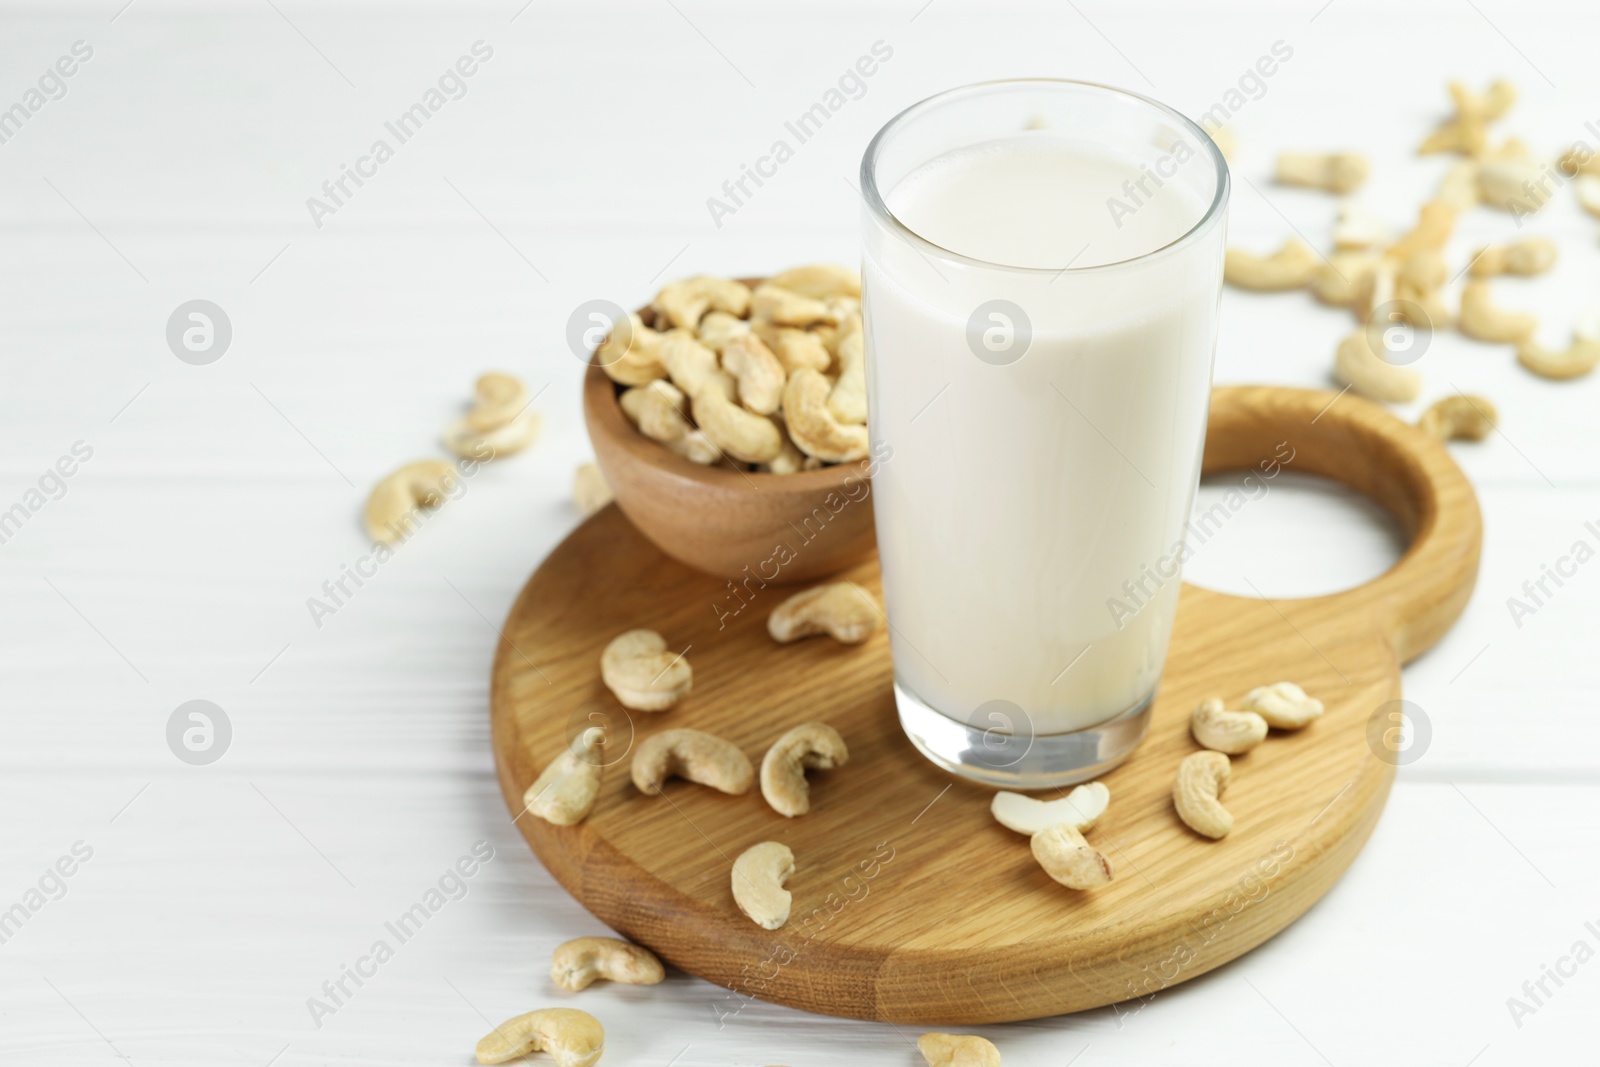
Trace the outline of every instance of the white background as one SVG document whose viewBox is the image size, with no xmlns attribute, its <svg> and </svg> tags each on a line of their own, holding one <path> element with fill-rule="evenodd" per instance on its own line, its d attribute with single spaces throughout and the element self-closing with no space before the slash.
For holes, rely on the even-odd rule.
<svg viewBox="0 0 1600 1067">
<path fill-rule="evenodd" d="M 641 304 L 664 279 L 700 271 L 740 275 L 857 254 L 855 170 L 868 137 L 901 107 L 954 84 L 1026 73 L 1110 81 L 1201 113 L 1279 39 L 1295 53 L 1239 113 L 1232 243 L 1268 250 L 1296 230 L 1326 246 L 1334 201 L 1268 182 L 1278 148 L 1361 148 L 1376 164 L 1364 201 L 1401 227 L 1449 164 L 1411 151 L 1446 109 L 1445 79 L 1512 77 L 1524 97 L 1503 127 L 1552 158 L 1600 118 L 1595 16 L 1497 0 L 1408 7 L 1341 0 L 1270 4 L 706 3 L 448 5 L 437 10 L 245 2 L 198 10 L 107 0 L 7 10 L 0 25 L 0 106 L 9 106 L 78 39 L 95 55 L 0 153 L 0 510 L 81 439 L 94 456 L 0 551 L 0 910 L 80 840 L 94 855 L 0 950 L 0 1049 L 12 1062 L 205 1064 L 464 1063 L 491 1022 L 564 999 L 545 975 L 554 944 L 600 927 L 534 862 L 503 810 L 487 745 L 486 686 L 497 624 L 528 573 L 579 519 L 567 496 L 573 467 L 588 457 L 565 321 L 585 299 Z M 1441 334 L 1421 362 L 1429 401 L 1461 387 L 1498 403 L 1505 432 L 1456 452 L 1483 501 L 1488 535 L 1478 592 L 1460 625 L 1404 678 L 1433 727 L 1430 748 L 1402 774 L 1371 844 L 1331 895 L 1267 947 L 1143 1006 L 984 1029 L 1013 1064 L 1514 1064 L 1591 1058 L 1600 961 L 1587 964 L 1519 1027 L 1505 1002 L 1600 922 L 1600 723 L 1600 564 L 1590 564 L 1518 628 L 1504 602 L 1600 520 L 1595 380 L 1548 384 L 1518 369 L 1508 349 Z M 656 989 L 594 988 L 580 1002 L 608 1024 L 607 1064 L 912 1063 L 914 1033 L 756 1004 L 719 1029 L 709 1006 L 721 991 L 677 972 Z M 438 454 L 437 434 L 487 368 L 514 371 L 539 389 L 548 428 L 537 449 L 486 470 L 320 629 L 305 602 L 367 549 L 357 518 L 368 485 L 402 461 Z M 1345 494 L 1285 481 L 1202 550 L 1189 576 L 1221 588 L 1288 596 L 1343 587 L 1382 571 L 1401 548 L 1385 520 Z M 1323 385 L 1348 317 L 1299 295 L 1226 293 L 1217 380 Z M 1579 213 L 1568 191 L 1523 230 L 1556 236 L 1565 258 L 1554 276 L 1498 285 L 1501 303 L 1539 312 L 1552 345 L 1600 294 L 1600 222 Z M 333 1017 L 314 1027 L 305 1002 L 481 838 L 497 857 Z M 314 227 L 304 203 L 480 38 L 495 56 L 337 215 Z M 839 114 L 720 229 L 704 204 L 879 39 L 894 55 Z M 172 309 L 194 297 L 217 301 L 233 321 L 233 346 L 212 366 L 181 364 L 163 337 Z M 195 697 L 217 702 L 232 720 L 232 747 L 208 768 L 181 764 L 164 740 L 169 715 Z M 1456 261 L 1515 229 L 1508 216 L 1475 211 L 1451 248 Z"/>
</svg>

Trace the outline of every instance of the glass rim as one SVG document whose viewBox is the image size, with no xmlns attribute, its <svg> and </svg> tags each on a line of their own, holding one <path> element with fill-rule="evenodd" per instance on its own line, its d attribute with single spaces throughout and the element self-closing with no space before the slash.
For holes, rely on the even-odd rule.
<svg viewBox="0 0 1600 1067">
<path fill-rule="evenodd" d="M 876 218 L 903 240 L 950 262 L 987 269 L 1033 275 L 1089 274 L 1135 264 L 1171 254 L 1197 241 L 1220 220 L 1231 193 L 1231 173 L 1224 155 L 1202 126 L 1169 106 L 1142 94 L 1106 84 L 1083 80 L 1051 78 L 1014 78 L 980 82 L 945 90 L 914 103 L 891 118 L 872 138 L 863 155 L 859 175 L 863 200 Z M 900 220 L 887 206 L 876 181 L 877 160 L 891 135 L 912 118 L 956 99 L 1024 86 L 1047 88 L 1081 87 L 1131 99 L 1164 114 L 1195 135 L 1208 152 L 1217 176 L 1216 190 L 1209 206 L 1197 222 L 1177 238 L 1148 252 L 1109 263 L 1059 268 L 1025 267 L 968 256 L 928 240 Z"/>
</svg>

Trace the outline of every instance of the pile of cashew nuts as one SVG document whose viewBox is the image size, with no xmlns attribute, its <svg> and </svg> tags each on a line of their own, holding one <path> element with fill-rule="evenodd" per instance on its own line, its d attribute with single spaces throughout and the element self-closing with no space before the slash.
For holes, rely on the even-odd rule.
<svg viewBox="0 0 1600 1067">
<path fill-rule="evenodd" d="M 1511 136 L 1491 144 L 1491 125 L 1505 116 L 1517 99 L 1516 87 L 1502 79 L 1477 92 L 1457 82 L 1448 86 L 1455 110 L 1419 147 L 1419 154 L 1450 153 L 1460 157 L 1445 174 L 1433 198 L 1422 206 L 1415 225 L 1396 240 L 1376 216 L 1352 201 L 1341 202 L 1331 251 L 1322 253 L 1293 238 L 1268 256 L 1232 248 L 1226 253 L 1225 280 L 1236 287 L 1262 292 L 1307 289 L 1322 303 L 1351 310 L 1358 326 L 1337 345 L 1333 376 L 1353 391 L 1386 403 L 1409 403 L 1423 393 L 1424 377 L 1389 350 L 1391 327 L 1403 323 L 1415 330 L 1441 330 L 1454 325 L 1461 334 L 1481 342 L 1514 346 L 1518 362 L 1532 373 L 1551 380 L 1578 379 L 1600 366 L 1600 315 L 1581 311 L 1566 347 L 1545 347 L 1534 338 L 1540 324 L 1533 314 L 1501 308 L 1490 289 L 1494 278 L 1539 276 L 1554 268 L 1558 255 L 1555 243 L 1537 236 L 1478 250 L 1468 263 L 1451 264 L 1444 253 L 1460 215 L 1481 206 L 1508 212 L 1519 220 L 1540 210 L 1570 183 L 1582 208 L 1600 218 L 1600 155 L 1580 144 L 1558 160 L 1540 160 L 1523 141 Z M 1276 159 L 1276 182 L 1343 195 L 1357 190 L 1368 176 L 1368 160 L 1356 153 L 1311 154 L 1283 153 Z M 1494 429 L 1498 418 L 1490 401 L 1457 393 L 1426 412 L 1418 425 L 1442 439 L 1480 440 Z M 1456 308 L 1445 297 L 1445 288 L 1465 276 Z"/>
<path fill-rule="evenodd" d="M 650 305 L 651 324 L 635 314 L 615 329 L 597 351 L 597 362 L 622 389 L 620 407 L 642 434 L 692 462 L 706 465 L 727 462 L 760 472 L 785 474 L 863 459 L 868 451 L 866 380 L 859 275 L 846 267 L 822 264 L 785 270 L 753 288 L 735 280 L 700 275 L 667 284 Z"/>
</svg>

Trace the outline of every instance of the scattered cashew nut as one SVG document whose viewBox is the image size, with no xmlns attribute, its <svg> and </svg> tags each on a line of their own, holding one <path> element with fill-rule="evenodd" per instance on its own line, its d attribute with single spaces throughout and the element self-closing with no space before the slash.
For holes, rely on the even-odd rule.
<svg viewBox="0 0 1600 1067">
<path fill-rule="evenodd" d="M 1277 251 L 1265 257 L 1238 249 L 1228 249 L 1225 258 L 1224 278 L 1228 284 L 1254 291 L 1281 291 L 1302 288 L 1310 283 L 1321 261 L 1308 246 L 1296 239 L 1290 239 Z"/>
<path fill-rule="evenodd" d="M 391 546 L 407 539 L 418 523 L 418 511 L 442 505 L 459 478 L 453 463 L 441 460 L 422 460 L 405 465 L 378 482 L 371 491 L 365 505 L 364 523 L 367 534 L 375 540 Z"/>
<path fill-rule="evenodd" d="M 631 763 L 631 777 L 637 789 L 645 795 L 660 795 L 667 778 L 677 777 L 733 795 L 741 795 L 749 791 L 754 779 L 754 770 L 749 760 L 737 746 L 717 736 L 694 729 L 678 728 L 663 731 L 650 737 L 637 748 Z"/>
<path fill-rule="evenodd" d="M 1001 1061 L 998 1049 L 986 1039 L 975 1035 L 955 1035 L 935 1032 L 923 1034 L 918 1040 L 917 1046 L 929 1067 L 1000 1067 Z"/>
<path fill-rule="evenodd" d="M 882 614 L 871 594 L 852 582 L 844 581 L 817 586 L 793 595 L 777 607 L 768 618 L 768 632 L 778 643 L 788 643 L 813 635 L 825 633 L 846 644 L 858 644 L 866 640 L 878 627 Z"/>
<path fill-rule="evenodd" d="M 1369 165 L 1365 156 L 1355 153 L 1311 154 L 1286 152 L 1279 155 L 1276 162 L 1276 180 L 1281 184 L 1313 188 L 1341 194 L 1353 191 L 1365 181 L 1369 172 Z"/>
<path fill-rule="evenodd" d="M 692 668 L 683 654 L 670 652 L 664 639 L 658 632 L 647 629 L 634 629 L 620 634 L 608 644 L 601 657 L 601 672 L 604 683 L 625 707 L 641 711 L 665 711 L 690 691 L 692 684 Z"/>
<path fill-rule="evenodd" d="M 1323 303 L 1340 307 L 1353 307 L 1370 294 L 1379 260 L 1378 254 L 1373 251 L 1335 251 L 1326 262 L 1319 264 L 1311 279 L 1309 286 L 1314 296 Z"/>
<path fill-rule="evenodd" d="M 738 317 L 746 316 L 750 308 L 752 294 L 748 287 L 737 281 L 702 275 L 668 284 L 660 291 L 652 304 L 652 309 L 677 327 L 695 328 L 708 311 L 720 311 Z"/>
<path fill-rule="evenodd" d="M 1485 398 L 1459 394 L 1438 400 L 1423 412 L 1417 424 L 1423 431 L 1442 441 L 1455 440 L 1481 441 L 1492 432 L 1498 423 L 1498 414 L 1493 404 Z"/>
<path fill-rule="evenodd" d="M 809 785 L 804 773 L 809 769 L 831 770 L 844 765 L 849 757 L 847 746 L 835 728 L 823 723 L 815 722 L 800 725 L 786 732 L 767 750 L 760 767 L 760 784 L 762 795 L 774 810 L 789 818 L 807 813 L 810 809 Z"/>
<path fill-rule="evenodd" d="M 1341 204 L 1334 228 L 1334 246 L 1339 251 L 1349 251 L 1370 249 L 1385 243 L 1388 237 L 1387 228 L 1379 217 L 1352 201 Z"/>
<path fill-rule="evenodd" d="M 444 433 L 443 442 L 448 449 L 463 458 L 489 459 L 518 452 L 532 444 L 542 430 L 542 418 L 529 407 L 530 400 L 525 386 L 513 376 L 497 372 L 481 375 L 475 384 L 473 409 L 463 418 L 449 425 Z"/>
<path fill-rule="evenodd" d="M 1016 832 L 1032 835 L 1054 826 L 1069 826 L 1081 832 L 1092 827 L 1104 813 L 1109 803 L 1109 790 L 1103 783 L 1091 782 L 1076 787 L 1066 796 L 1047 801 L 1023 794 L 1005 791 L 997 792 L 991 803 L 991 813 L 1000 824 Z"/>
<path fill-rule="evenodd" d="M 732 866 L 731 885 L 734 900 L 741 911 L 762 929 L 773 930 L 781 928 L 788 920 L 792 904 L 792 894 L 782 887 L 795 870 L 793 851 L 783 843 L 768 841 L 750 847 L 739 855 Z"/>
<path fill-rule="evenodd" d="M 1188 755 L 1180 765 L 1173 789 L 1174 806 L 1181 820 L 1196 832 L 1213 839 L 1220 839 L 1229 833 L 1233 825 L 1233 817 L 1217 800 L 1232 776 L 1229 756 L 1217 751 L 1204 751 Z"/>
<path fill-rule="evenodd" d="M 591 462 L 582 464 L 575 470 L 572 488 L 573 499 L 582 514 L 587 517 L 596 513 L 613 501 L 614 495 L 609 484 L 597 464 Z"/>
<path fill-rule="evenodd" d="M 1402 262 L 1422 251 L 1442 251 L 1453 233 L 1457 210 L 1453 205 L 1439 198 L 1424 203 L 1420 209 L 1417 224 L 1386 251 L 1386 257 L 1396 262 Z"/>
<path fill-rule="evenodd" d="M 1553 267 L 1558 257 L 1558 247 L 1550 239 L 1534 237 L 1506 245 L 1486 247 L 1480 251 L 1471 264 L 1470 275 L 1475 278 L 1486 278 L 1502 274 L 1528 276 L 1541 274 Z"/>
<path fill-rule="evenodd" d="M 1592 173 L 1584 173 L 1577 178 L 1576 187 L 1576 196 L 1581 207 L 1589 214 L 1600 217 L 1600 177 Z"/>
<path fill-rule="evenodd" d="M 831 387 L 827 378 L 817 371 L 801 367 L 791 373 L 784 390 L 783 409 L 790 436 L 803 452 L 826 462 L 843 463 L 863 459 L 867 454 L 871 443 L 866 425 L 842 424 L 827 405 Z"/>
<path fill-rule="evenodd" d="M 1568 380 L 1590 374 L 1600 362 L 1600 318 L 1575 327 L 1573 341 L 1567 349 L 1554 351 L 1543 348 L 1530 338 L 1519 345 L 1517 359 L 1524 367 L 1536 374 L 1552 380 Z"/>
<path fill-rule="evenodd" d="M 1361 329 L 1345 338 L 1340 344 L 1336 353 L 1335 374 L 1337 379 L 1361 394 L 1385 402 L 1402 403 L 1414 400 L 1422 389 L 1422 380 L 1419 374 L 1409 368 L 1388 363 L 1372 350 L 1368 329 Z"/>
<path fill-rule="evenodd" d="M 1242 708 L 1260 715 L 1271 728 L 1286 730 L 1300 730 L 1324 712 L 1323 702 L 1307 695 L 1301 687 L 1291 682 L 1279 682 L 1250 690 L 1241 701 Z"/>
<path fill-rule="evenodd" d="M 738 399 L 745 408 L 756 414 L 770 416 L 779 409 L 786 377 L 785 368 L 776 356 L 759 337 L 748 333 L 730 340 L 721 350 L 722 367 L 736 379 Z"/>
<path fill-rule="evenodd" d="M 1486 279 L 1469 282 L 1463 289 L 1458 326 L 1463 334 L 1482 341 L 1519 343 L 1528 340 L 1537 328 L 1537 320 L 1532 314 L 1520 312 L 1504 312 L 1492 305 L 1489 283 Z"/>
<path fill-rule="evenodd" d="M 1435 194 L 1435 199 L 1443 202 L 1459 213 L 1470 210 L 1481 202 L 1477 174 L 1479 164 L 1470 158 L 1456 162 L 1446 173 Z"/>
<path fill-rule="evenodd" d="M 576 938 L 563 943 L 553 951 L 551 966 L 551 978 L 560 988 L 575 992 L 585 989 L 598 980 L 637 985 L 655 985 L 664 979 L 664 969 L 659 959 L 647 949 L 617 938 L 592 936 Z"/>
<path fill-rule="evenodd" d="M 548 1052 L 559 1067 L 590 1067 L 599 1060 L 604 1047 L 604 1031 L 598 1020 L 584 1011 L 568 1008 L 548 1008 L 520 1015 L 501 1024 L 477 1043 L 476 1052 L 478 1062 L 488 1065 L 499 1064 L 539 1051 Z"/>
<path fill-rule="evenodd" d="M 558 826 L 572 826 L 582 821 L 591 811 L 599 793 L 602 777 L 602 763 L 595 753 L 604 743 L 604 730 L 598 726 L 582 730 L 572 741 L 567 750 L 550 763 L 527 789 L 523 798 L 525 810 L 537 817 Z"/>
<path fill-rule="evenodd" d="M 1269 723 L 1256 712 L 1227 710 L 1223 701 L 1217 698 L 1207 698 L 1191 714 L 1191 732 L 1198 743 L 1212 751 L 1229 754 L 1241 754 L 1259 745 L 1266 738 Z"/>
<path fill-rule="evenodd" d="M 1112 867 L 1107 857 L 1090 845 L 1079 830 L 1070 825 L 1063 824 L 1046 828 L 1032 835 L 1030 845 L 1034 858 L 1053 880 L 1069 888 L 1081 890 L 1095 888 L 1109 883 L 1113 877 Z"/>
</svg>

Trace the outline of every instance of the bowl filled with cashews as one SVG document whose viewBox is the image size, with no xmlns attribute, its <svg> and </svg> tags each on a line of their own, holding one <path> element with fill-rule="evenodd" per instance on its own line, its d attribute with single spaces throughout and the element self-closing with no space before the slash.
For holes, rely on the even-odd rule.
<svg viewBox="0 0 1600 1067">
<path fill-rule="evenodd" d="M 874 547 L 869 481 L 877 463 L 866 426 L 867 400 L 859 274 L 845 267 L 825 264 L 799 267 L 762 279 L 731 279 L 703 275 L 668 283 L 649 305 L 620 322 L 594 352 L 584 383 L 584 414 L 598 465 L 626 517 L 665 553 L 697 569 L 732 580 L 756 575 L 766 582 L 801 581 L 834 572 L 863 559 Z"/>
</svg>

